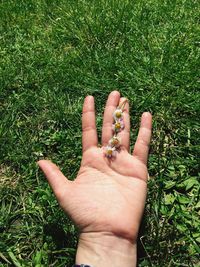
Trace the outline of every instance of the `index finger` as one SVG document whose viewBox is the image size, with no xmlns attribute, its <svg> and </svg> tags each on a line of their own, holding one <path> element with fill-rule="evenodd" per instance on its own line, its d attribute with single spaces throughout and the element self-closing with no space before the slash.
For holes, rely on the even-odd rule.
<svg viewBox="0 0 200 267">
<path fill-rule="evenodd" d="M 98 140 L 96 127 L 95 116 L 95 112 L 94 97 L 92 96 L 87 96 L 84 101 L 83 107 L 82 120 L 82 149 L 84 153 L 85 151 L 93 146 L 97 146 L 98 144 Z"/>
</svg>

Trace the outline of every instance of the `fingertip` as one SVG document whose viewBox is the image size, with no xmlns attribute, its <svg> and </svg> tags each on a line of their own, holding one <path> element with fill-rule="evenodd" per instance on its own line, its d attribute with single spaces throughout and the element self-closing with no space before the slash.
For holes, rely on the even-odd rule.
<svg viewBox="0 0 200 267">
<path fill-rule="evenodd" d="M 141 121 L 141 126 L 144 127 L 151 128 L 152 126 L 152 114 L 149 112 L 145 112 L 142 114 Z"/>
<path fill-rule="evenodd" d="M 143 112 L 142 117 L 147 118 L 152 118 L 152 114 L 149 112 Z"/>
<path fill-rule="evenodd" d="M 120 92 L 118 90 L 114 90 L 108 95 L 111 96 L 119 96 L 120 98 Z"/>
<path fill-rule="evenodd" d="M 82 111 L 85 112 L 90 111 L 94 111 L 95 107 L 94 98 L 92 95 L 89 95 L 85 97 L 83 106 Z"/>
<path fill-rule="evenodd" d="M 121 102 L 127 101 L 128 103 L 128 99 L 125 97 L 121 97 L 120 99 L 120 103 Z"/>
<path fill-rule="evenodd" d="M 41 170 L 47 175 L 49 172 L 50 171 L 55 171 L 59 170 L 58 166 L 51 161 L 50 160 L 46 160 L 42 159 L 42 160 L 37 161 L 37 163 Z"/>
<path fill-rule="evenodd" d="M 87 105 L 92 105 L 90 104 L 94 105 L 94 97 L 91 95 L 89 95 L 85 97 L 84 102 L 84 106 Z"/>
<path fill-rule="evenodd" d="M 38 160 L 36 163 L 39 167 L 44 163 L 41 163 L 45 160 Z"/>
<path fill-rule="evenodd" d="M 88 100 L 93 100 L 95 98 L 91 95 L 88 95 L 84 98 Z"/>
<path fill-rule="evenodd" d="M 48 162 L 49 163 L 53 163 L 49 160 L 42 159 L 40 160 L 39 160 L 35 163 L 40 167 L 41 167 Z"/>
</svg>

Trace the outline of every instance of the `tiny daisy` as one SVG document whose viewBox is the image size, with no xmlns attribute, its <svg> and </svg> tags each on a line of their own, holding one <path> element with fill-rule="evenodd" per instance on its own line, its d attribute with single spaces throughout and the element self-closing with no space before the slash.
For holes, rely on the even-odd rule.
<svg viewBox="0 0 200 267">
<path fill-rule="evenodd" d="M 116 151 L 115 147 L 112 147 L 108 145 L 105 149 L 105 153 L 106 157 L 111 158 L 111 157 L 115 157 L 116 155 Z"/>
<path fill-rule="evenodd" d="M 116 121 L 122 118 L 123 114 L 123 113 L 122 109 L 118 107 L 115 111 L 114 110 L 113 116 L 115 120 Z"/>
<path fill-rule="evenodd" d="M 116 156 L 118 151 L 119 153 L 121 144 L 121 139 L 118 135 L 118 133 L 122 131 L 125 127 L 125 125 L 123 117 L 123 113 L 125 106 L 128 101 L 126 98 L 124 101 L 120 103 L 120 104 L 113 113 L 113 116 L 114 122 L 112 126 L 113 134 L 112 138 L 109 141 L 107 146 L 103 148 L 104 153 L 107 158 L 117 157 Z"/>
<path fill-rule="evenodd" d="M 109 145 L 112 147 L 119 148 L 121 144 L 121 138 L 117 136 L 113 136 L 109 141 Z"/>
<path fill-rule="evenodd" d="M 113 131 L 117 133 L 124 129 L 125 126 L 124 123 L 123 119 L 119 119 L 121 120 L 116 121 L 112 126 Z"/>
</svg>

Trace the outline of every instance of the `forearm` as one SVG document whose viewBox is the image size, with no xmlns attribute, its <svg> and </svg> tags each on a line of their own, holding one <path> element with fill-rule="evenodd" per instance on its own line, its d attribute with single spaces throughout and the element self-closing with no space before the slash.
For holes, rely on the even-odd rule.
<svg viewBox="0 0 200 267">
<path fill-rule="evenodd" d="M 109 266 L 122 267 L 120 266 L 132 267 L 136 266 L 136 244 L 135 244 L 128 240 L 120 237 L 117 237 L 111 234 L 105 233 L 83 233 L 80 235 L 79 242 L 76 257 L 76 264 L 88 264 L 95 267 L 111 267 Z"/>
</svg>

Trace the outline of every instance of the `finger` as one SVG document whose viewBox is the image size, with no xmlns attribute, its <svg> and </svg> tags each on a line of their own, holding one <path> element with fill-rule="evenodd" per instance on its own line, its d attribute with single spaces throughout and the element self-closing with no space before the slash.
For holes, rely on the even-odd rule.
<svg viewBox="0 0 200 267">
<path fill-rule="evenodd" d="M 45 175 L 58 201 L 60 201 L 66 193 L 67 188 L 68 189 L 71 182 L 66 178 L 55 164 L 48 160 L 41 160 L 37 162 L 37 163 Z"/>
<path fill-rule="evenodd" d="M 151 137 L 152 125 L 152 115 L 148 112 L 144 112 L 142 115 L 140 127 L 137 139 L 134 147 L 133 156 L 135 156 L 141 160 L 145 165 L 147 164 L 149 148 L 150 141 Z"/>
<path fill-rule="evenodd" d="M 119 103 L 120 97 L 120 93 L 117 91 L 112 91 L 109 95 L 107 100 L 105 109 L 104 114 L 102 132 L 102 145 L 104 146 L 108 144 L 108 142 L 111 138 L 113 133 L 112 131 L 113 117 L 113 113 L 117 107 Z"/>
<path fill-rule="evenodd" d="M 95 116 L 95 109 L 94 100 L 93 96 L 87 96 L 84 101 L 83 107 L 82 120 L 82 148 L 84 153 L 85 151 L 93 146 L 97 146 L 98 144 L 98 140 L 96 127 Z"/>
<path fill-rule="evenodd" d="M 129 105 L 128 101 L 127 101 L 123 109 L 123 118 L 125 126 L 124 128 L 118 135 L 121 139 L 121 143 L 123 147 L 125 147 L 129 152 L 130 144 L 130 122 L 129 109 Z M 125 101 L 127 99 L 123 97 L 122 98 L 121 96 L 119 105 Z"/>
</svg>

